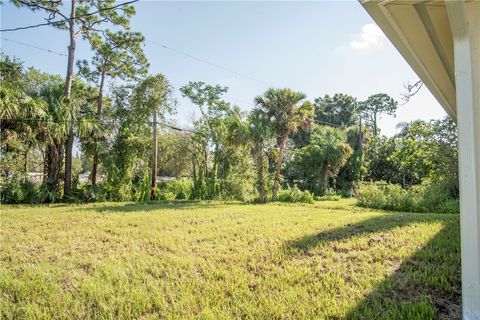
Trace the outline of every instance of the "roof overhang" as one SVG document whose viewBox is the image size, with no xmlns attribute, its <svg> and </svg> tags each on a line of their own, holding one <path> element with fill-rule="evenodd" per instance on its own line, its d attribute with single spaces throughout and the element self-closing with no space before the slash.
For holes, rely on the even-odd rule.
<svg viewBox="0 0 480 320">
<path fill-rule="evenodd" d="M 408 0 L 360 0 L 362 5 L 417 74 L 452 119 L 456 119 L 456 100 L 454 54 L 454 45 L 449 18 L 444 0 L 430 1 Z"/>
</svg>

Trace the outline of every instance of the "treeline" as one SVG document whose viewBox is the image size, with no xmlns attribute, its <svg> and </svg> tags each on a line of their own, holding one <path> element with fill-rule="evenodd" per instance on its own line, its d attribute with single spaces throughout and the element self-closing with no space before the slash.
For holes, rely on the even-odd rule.
<svg viewBox="0 0 480 320">
<path fill-rule="evenodd" d="M 416 185 L 428 191 L 435 187 L 435 194 L 442 194 L 444 201 L 458 198 L 457 147 L 455 124 L 447 119 L 429 122 L 417 121 L 402 125 L 399 135 L 389 138 L 381 135 L 377 122 L 382 115 L 395 115 L 398 105 L 394 99 L 383 93 L 374 94 L 362 101 L 345 94 L 328 95 L 309 101 L 303 93 L 288 89 L 270 89 L 254 99 L 255 108 L 246 113 L 226 100 L 227 87 L 191 82 L 179 89 L 196 106 L 200 115 L 189 130 L 178 128 L 173 121 L 176 109 L 172 86 L 163 74 L 154 75 L 148 74 L 148 61 L 143 51 L 144 36 L 130 30 L 128 22 L 135 10 L 127 4 L 115 5 L 115 1 L 86 2 L 79 7 L 72 4 L 70 15 L 63 13 L 64 21 L 52 25 L 71 32 L 66 78 L 25 67 L 21 61 L 2 54 L 0 64 L 1 71 L 0 106 L 1 130 L 1 203 L 38 203 L 68 201 L 140 201 L 152 199 L 226 199 L 263 202 L 272 201 L 296 201 L 311 202 L 316 197 L 320 199 L 357 195 L 363 182 L 377 181 L 378 194 L 384 192 L 382 185 L 397 184 L 406 190 Z M 93 55 L 89 61 L 78 58 L 74 69 L 74 42 L 78 34 L 90 43 Z M 33 1 L 27 8 L 60 13 L 63 7 L 56 2 L 44 4 Z M 157 175 L 165 178 L 157 184 Z"/>
<path fill-rule="evenodd" d="M 100 89 L 78 76 L 72 82 L 72 98 L 66 102 L 63 95 L 64 82 L 61 77 L 44 73 L 32 68 L 25 69 L 20 61 L 2 55 L 1 64 L 1 139 L 2 157 L 1 170 L 3 203 L 30 203 L 70 201 L 141 201 L 150 199 L 153 161 L 152 126 L 154 114 L 159 122 L 157 169 L 158 175 L 175 179 L 156 184 L 159 199 L 224 199 L 266 201 L 274 200 L 310 202 L 316 197 L 352 196 L 362 181 L 381 181 L 400 185 L 406 188 L 427 183 L 441 189 L 448 199 L 458 199 L 457 153 L 456 127 L 449 119 L 401 124 L 400 133 L 390 138 L 380 135 L 377 121 L 382 114 L 395 114 L 397 103 L 385 94 L 374 94 L 363 102 L 344 94 L 327 95 L 308 102 L 304 94 L 287 89 L 270 89 L 254 100 L 256 108 L 244 113 L 223 98 L 228 88 L 193 81 L 179 90 L 198 107 L 200 116 L 188 130 L 179 129 L 168 121 L 176 110 L 171 88 L 164 75 L 144 76 L 125 84 L 115 84 L 99 99 Z M 71 129 L 74 133 L 79 155 L 73 159 L 73 193 L 66 197 L 61 188 L 64 180 L 66 140 Z M 33 182 L 30 172 L 42 172 L 41 181 Z M 89 177 L 87 182 L 80 182 L 81 175 Z"/>
</svg>

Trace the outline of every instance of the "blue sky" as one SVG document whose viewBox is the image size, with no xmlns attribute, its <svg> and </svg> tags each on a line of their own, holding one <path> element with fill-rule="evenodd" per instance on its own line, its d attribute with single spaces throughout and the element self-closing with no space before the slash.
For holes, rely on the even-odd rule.
<svg viewBox="0 0 480 320">
<path fill-rule="evenodd" d="M 254 97 L 264 92 L 270 86 L 287 87 L 306 93 L 310 100 L 326 94 L 345 93 L 363 99 L 374 93 L 384 92 L 399 100 L 405 82 L 414 83 L 418 78 L 360 5 L 355 1 L 277 2 L 183 2 L 142 1 L 135 5 L 137 13 L 131 24 L 133 30 L 142 32 L 146 38 L 145 50 L 151 64 L 150 73 L 164 73 L 176 88 L 192 80 L 224 85 L 230 88 L 226 99 L 246 110 L 252 108 Z M 396 118 L 384 117 L 380 120 L 380 128 L 385 135 L 393 135 L 396 131 L 395 125 L 399 122 L 424 119 L 442 118 L 446 114 L 427 89 L 423 88 L 407 105 L 400 107 Z M 26 66 L 33 66 L 44 71 L 65 75 L 66 57 L 30 48 L 2 39 L 1 48 L 5 53 L 23 59 Z M 49 27 L 28 30 L 2 33 L 2 37 L 65 53 L 69 34 Z M 43 22 L 44 15 L 39 12 L 33 13 L 23 8 L 17 9 L 8 2 L 1 7 L 1 28 L 14 27 Z M 179 100 L 177 119 L 180 125 L 187 126 L 196 115 L 195 107 L 177 93 Z M 246 75 L 254 80 L 217 68 L 163 48 L 153 41 Z M 85 60 L 90 57 L 89 47 L 84 41 L 79 41 L 76 58 Z"/>
</svg>

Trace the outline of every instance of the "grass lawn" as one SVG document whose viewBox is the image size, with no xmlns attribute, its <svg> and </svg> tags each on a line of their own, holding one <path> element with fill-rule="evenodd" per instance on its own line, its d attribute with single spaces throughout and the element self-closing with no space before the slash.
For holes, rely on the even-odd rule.
<svg viewBox="0 0 480 320">
<path fill-rule="evenodd" d="M 388 213 L 355 207 L 351 199 L 336 202 L 321 202 L 311 205 L 275 204 L 257 205 L 213 203 L 147 204 L 106 203 L 77 206 L 67 205 L 28 207 L 3 207 L 1 211 L 0 306 L 2 319 L 178 319 L 440 319 L 461 319 L 459 215 Z"/>
</svg>

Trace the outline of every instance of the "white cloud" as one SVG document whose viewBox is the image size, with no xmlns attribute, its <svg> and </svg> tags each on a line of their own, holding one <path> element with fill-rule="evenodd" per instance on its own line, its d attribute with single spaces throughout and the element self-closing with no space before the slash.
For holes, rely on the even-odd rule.
<svg viewBox="0 0 480 320">
<path fill-rule="evenodd" d="M 362 28 L 362 33 L 357 36 L 357 39 L 353 40 L 349 43 L 351 48 L 358 50 L 369 50 L 376 49 L 384 47 L 386 38 L 382 31 L 377 25 L 373 24 L 365 24 Z"/>
</svg>

